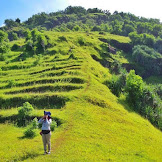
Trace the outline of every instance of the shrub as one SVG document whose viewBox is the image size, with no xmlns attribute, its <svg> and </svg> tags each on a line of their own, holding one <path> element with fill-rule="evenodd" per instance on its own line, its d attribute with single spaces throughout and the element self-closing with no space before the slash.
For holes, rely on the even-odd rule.
<svg viewBox="0 0 162 162">
<path fill-rule="evenodd" d="M 78 43 L 82 46 L 86 44 L 86 42 L 84 38 L 83 37 L 79 37 L 78 39 Z"/>
<path fill-rule="evenodd" d="M 25 116 L 29 116 L 33 110 L 34 110 L 32 106 L 29 102 L 25 102 L 22 107 L 19 107 L 18 110 L 18 115 L 24 117 Z"/>
<path fill-rule="evenodd" d="M 115 94 L 118 98 L 120 96 L 121 92 L 122 92 L 125 85 L 126 77 L 126 75 L 124 74 L 122 75 L 118 75 L 120 76 L 113 75 L 111 79 L 105 82 L 105 83 L 109 88 L 113 94 Z"/>
<path fill-rule="evenodd" d="M 4 42 L 0 44 L 0 53 L 5 54 L 3 53 L 8 53 L 10 51 L 10 47 L 8 43 Z"/>
<path fill-rule="evenodd" d="M 12 40 L 18 40 L 18 36 L 17 33 L 12 32 Z"/>
<path fill-rule="evenodd" d="M 126 80 L 126 84 L 125 89 L 128 94 L 127 95 L 127 101 L 133 106 L 137 108 L 139 103 L 139 101 L 142 95 L 143 89 L 143 81 L 141 77 L 137 75 L 136 75 L 134 70 L 131 70 L 129 74 L 127 75 Z"/>
<path fill-rule="evenodd" d="M 81 28 L 77 25 L 75 26 L 74 26 L 73 30 L 75 31 L 79 31 L 80 29 Z"/>
<path fill-rule="evenodd" d="M 72 53 L 71 55 L 70 53 L 69 59 L 77 59 L 77 57 Z"/>
<path fill-rule="evenodd" d="M 15 51 L 19 49 L 19 45 L 15 44 L 14 44 L 11 49 L 13 51 Z"/>
<path fill-rule="evenodd" d="M 36 136 L 36 130 L 30 127 L 26 129 L 24 133 L 24 136 L 27 138 L 32 138 Z"/>
<path fill-rule="evenodd" d="M 5 61 L 7 58 L 7 56 L 3 54 L 0 54 L 0 61 Z"/>
<path fill-rule="evenodd" d="M 33 129 L 37 129 L 38 127 L 38 121 L 36 117 L 32 120 L 31 125 L 31 126 Z"/>
<path fill-rule="evenodd" d="M 157 92 L 157 94 L 162 100 L 162 84 L 158 84 L 154 86 L 154 90 L 156 94 Z"/>
<path fill-rule="evenodd" d="M 133 50 L 132 58 L 138 63 L 143 66 L 148 73 L 148 76 L 152 74 L 157 75 L 161 74 L 162 70 L 161 72 L 162 65 L 160 63 L 162 59 L 162 56 L 153 49 L 148 47 L 144 45 L 138 45 L 134 47 Z"/>
<path fill-rule="evenodd" d="M 36 57 L 35 55 L 36 59 L 33 63 L 34 66 L 40 65 L 41 61 L 42 55 L 39 54 L 38 57 L 36 54 Z"/>
<path fill-rule="evenodd" d="M 101 30 L 100 26 L 94 26 L 92 29 L 92 31 L 101 31 Z"/>
<path fill-rule="evenodd" d="M 57 125 L 56 121 L 52 121 L 51 127 L 51 131 L 54 131 L 56 129 Z"/>
<path fill-rule="evenodd" d="M 28 40 L 25 46 L 26 51 L 32 51 L 33 49 L 33 42 L 30 40 Z"/>
<path fill-rule="evenodd" d="M 59 39 L 61 41 L 66 41 L 67 43 L 67 40 L 65 36 L 60 36 Z"/>
<path fill-rule="evenodd" d="M 46 37 L 42 34 L 39 34 L 37 37 L 37 42 L 36 45 L 38 54 L 39 53 L 44 52 L 47 45 L 47 41 Z"/>
<path fill-rule="evenodd" d="M 27 119 L 31 114 L 33 110 L 34 110 L 32 106 L 29 102 L 25 102 L 22 107 L 19 107 L 18 110 L 18 126 L 26 126 L 28 124 L 28 120 Z"/>
</svg>

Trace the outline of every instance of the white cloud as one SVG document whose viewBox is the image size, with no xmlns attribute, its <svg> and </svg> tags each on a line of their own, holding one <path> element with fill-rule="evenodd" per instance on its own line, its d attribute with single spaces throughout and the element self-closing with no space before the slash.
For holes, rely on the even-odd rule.
<svg viewBox="0 0 162 162">
<path fill-rule="evenodd" d="M 120 11 L 133 13 L 134 14 L 138 16 L 141 16 L 149 18 L 157 18 L 162 20 L 162 9 L 161 11 L 162 1 L 160 0 L 156 0 L 152 1 L 146 0 L 133 0 L 135 1 L 127 0 L 67 0 L 69 5 L 76 6 L 82 6 L 86 8 L 96 8 L 96 7 L 104 10 L 106 9 L 112 11 L 110 12 L 114 12 L 116 10 L 120 12 Z"/>
<path fill-rule="evenodd" d="M 5 25 L 6 24 L 2 24 L 1 26 L 0 24 L 0 27 L 4 27 Z"/>
</svg>

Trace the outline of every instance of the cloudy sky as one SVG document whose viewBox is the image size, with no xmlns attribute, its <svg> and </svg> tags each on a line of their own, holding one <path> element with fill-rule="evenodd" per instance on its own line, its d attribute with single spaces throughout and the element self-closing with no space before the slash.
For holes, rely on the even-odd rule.
<svg viewBox="0 0 162 162">
<path fill-rule="evenodd" d="M 86 8 L 94 8 L 96 7 L 104 10 L 105 9 L 110 10 L 111 14 L 112 13 L 116 10 L 120 12 L 120 11 L 133 13 L 137 16 L 141 16 L 149 18 L 157 18 L 161 20 L 162 23 L 162 0 L 153 0 L 155 1 L 149 0 L 0 0 L 0 26 L 2 26 L 4 22 L 5 19 L 14 19 L 19 18 L 23 21 L 26 20 L 34 14 L 41 12 L 45 12 L 49 13 L 50 12 L 54 12 L 60 10 L 64 10 L 67 6 L 71 5 L 72 6 L 82 6 Z"/>
</svg>

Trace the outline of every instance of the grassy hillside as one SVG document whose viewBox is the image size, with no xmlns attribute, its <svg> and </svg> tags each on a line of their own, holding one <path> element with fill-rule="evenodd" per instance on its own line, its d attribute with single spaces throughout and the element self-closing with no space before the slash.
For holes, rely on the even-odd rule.
<svg viewBox="0 0 162 162">
<path fill-rule="evenodd" d="M 99 52 L 106 43 L 101 42 L 98 38 L 112 39 L 127 43 L 130 41 L 129 38 L 109 34 L 103 35 L 94 32 L 89 34 L 85 33 L 73 32 L 66 33 L 46 32 L 55 45 L 40 56 L 30 57 L 23 61 L 19 61 L 22 51 L 10 52 L 7 56 L 6 61 L 1 61 L 0 66 L 1 70 L 0 75 L 0 137 L 1 141 L 0 150 L 0 161 L 82 161 L 161 161 L 162 157 L 161 153 L 162 147 L 162 133 L 150 124 L 150 122 L 134 112 L 126 105 L 122 96 L 120 99 L 113 95 L 107 87 L 103 83 L 105 79 L 111 77 L 109 70 L 93 59 L 92 55 L 101 58 L 102 53 Z M 58 127 L 52 134 L 52 151 L 50 156 L 43 156 L 43 146 L 39 130 L 37 132 L 38 135 L 32 139 L 23 138 L 23 133 L 26 128 L 21 127 L 17 127 L 12 123 L 17 116 L 17 107 L 22 105 L 26 101 L 30 102 L 35 109 L 31 117 L 42 117 L 44 109 L 52 112 L 52 117 L 58 121 Z M 24 40 L 10 42 L 13 44 L 17 42 L 23 45 Z M 124 63 L 128 61 L 121 54 L 121 58 Z M 83 43 L 83 45 L 79 45 L 80 39 Z M 62 36 L 67 39 L 62 40 Z"/>
</svg>

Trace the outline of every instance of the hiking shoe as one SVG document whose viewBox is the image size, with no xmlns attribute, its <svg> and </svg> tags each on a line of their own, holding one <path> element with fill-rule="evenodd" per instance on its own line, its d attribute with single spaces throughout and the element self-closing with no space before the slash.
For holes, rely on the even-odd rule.
<svg viewBox="0 0 162 162">
<path fill-rule="evenodd" d="M 50 154 L 50 150 L 49 152 L 46 154 Z"/>
<path fill-rule="evenodd" d="M 44 155 L 48 154 L 45 150 Z"/>
</svg>

